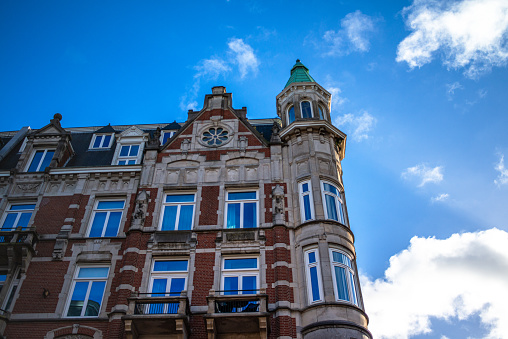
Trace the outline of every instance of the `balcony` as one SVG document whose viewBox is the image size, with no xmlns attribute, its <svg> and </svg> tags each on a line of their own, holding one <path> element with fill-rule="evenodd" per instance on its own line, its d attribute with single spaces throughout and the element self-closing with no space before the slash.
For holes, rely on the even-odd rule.
<svg viewBox="0 0 508 339">
<path fill-rule="evenodd" d="M 10 312 L 6 311 L 7 310 L 0 309 L 0 339 L 3 338 L 4 338 L 3 335 L 8 322 L 10 317 Z"/>
<path fill-rule="evenodd" d="M 35 252 L 34 247 L 38 239 L 38 235 L 35 230 L 35 228 L 23 228 L 20 227 L 12 231 L 0 230 L 0 266 L 8 266 L 10 260 L 12 264 L 21 265 L 23 269 L 27 267 L 27 261 L 30 261 Z"/>
<path fill-rule="evenodd" d="M 162 335 L 165 338 L 184 339 L 188 337 L 189 305 L 185 290 L 178 296 L 170 296 L 169 293 L 139 293 L 135 294 L 129 298 L 129 304 L 127 314 L 123 317 L 127 339 L 145 338 Z"/>
<path fill-rule="evenodd" d="M 269 328 L 269 314 L 267 311 L 267 295 L 265 289 L 260 290 L 228 291 L 219 291 L 211 290 L 207 298 L 208 302 L 208 312 L 205 317 L 208 334 L 208 339 L 217 338 L 234 338 L 238 337 L 247 338 L 267 338 Z"/>
</svg>

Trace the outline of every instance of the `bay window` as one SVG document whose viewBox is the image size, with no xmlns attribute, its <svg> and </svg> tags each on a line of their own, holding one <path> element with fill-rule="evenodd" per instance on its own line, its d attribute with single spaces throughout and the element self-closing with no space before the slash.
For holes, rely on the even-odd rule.
<svg viewBox="0 0 508 339">
<path fill-rule="evenodd" d="M 330 249 L 330 256 L 334 289 L 336 300 L 350 302 L 358 306 L 357 292 L 355 276 L 350 257 L 341 251 L 334 249 Z"/>
<path fill-rule="evenodd" d="M 314 219 L 314 204 L 311 186 L 311 184 L 309 180 L 299 183 L 300 204 L 301 220 L 303 222 Z"/>
<path fill-rule="evenodd" d="M 304 253 L 307 287 L 307 292 L 310 304 L 322 301 L 324 300 L 323 296 L 323 292 L 321 271 L 319 259 L 319 253 L 317 248 L 313 248 L 306 251 Z"/>
<path fill-rule="evenodd" d="M 345 224 L 342 195 L 337 187 L 330 183 L 322 182 L 323 204 L 324 204 L 325 216 L 327 219 L 331 219 L 339 222 Z"/>
</svg>

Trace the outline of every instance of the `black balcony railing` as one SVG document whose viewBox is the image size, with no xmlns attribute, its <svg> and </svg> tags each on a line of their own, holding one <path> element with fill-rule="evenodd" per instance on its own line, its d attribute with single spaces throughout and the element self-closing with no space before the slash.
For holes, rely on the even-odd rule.
<svg viewBox="0 0 508 339">
<path fill-rule="evenodd" d="M 249 290 L 221 290 L 219 291 L 211 290 L 209 296 L 207 297 L 209 305 L 209 309 L 208 313 L 224 314 L 239 313 L 251 313 L 258 312 L 262 313 L 266 312 L 266 300 L 267 298 L 265 289 L 253 289 Z"/>
<path fill-rule="evenodd" d="M 34 246 L 38 239 L 37 234 L 33 228 L 18 228 L 10 230 L 0 229 L 0 244 L 5 244 L 9 243 L 13 244 L 17 243 L 18 244 L 24 244 L 28 245 L 32 247 Z"/>
<path fill-rule="evenodd" d="M 184 315 L 188 314 L 188 305 L 186 293 L 181 294 L 169 293 L 137 293 L 128 299 L 130 300 L 129 307 L 129 314 L 138 315 L 152 315 L 177 314 Z"/>
<path fill-rule="evenodd" d="M 259 300 L 245 301 L 241 301 L 234 300 L 230 301 L 215 301 L 215 313 L 240 313 L 255 312 L 259 312 L 259 308 L 260 304 Z"/>
</svg>

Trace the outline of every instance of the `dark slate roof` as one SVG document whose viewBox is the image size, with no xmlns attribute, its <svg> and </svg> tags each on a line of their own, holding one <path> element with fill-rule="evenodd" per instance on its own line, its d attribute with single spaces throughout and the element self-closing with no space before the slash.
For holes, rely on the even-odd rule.
<svg viewBox="0 0 508 339">
<path fill-rule="evenodd" d="M 16 167 L 17 164 L 20 156 L 19 150 L 23 142 L 23 138 L 9 153 L 0 163 L 0 170 L 9 170 Z M 12 137 L 5 137 L 1 138 L 4 143 L 2 147 L 6 145 L 7 143 L 11 138 Z"/>
<path fill-rule="evenodd" d="M 181 127 L 181 125 L 176 122 L 176 119 L 175 121 L 169 124 L 162 128 L 163 132 L 165 130 L 179 130 Z"/>
<path fill-rule="evenodd" d="M 116 146 L 116 141 L 115 139 L 109 149 L 88 149 L 94 133 L 73 133 L 71 143 L 74 150 L 75 154 L 64 167 L 103 166 L 111 165 Z"/>
<path fill-rule="evenodd" d="M 268 124 L 264 123 L 265 124 L 252 124 L 252 125 L 262 136 L 265 140 L 269 142 L 271 140 L 273 123 Z"/>
<path fill-rule="evenodd" d="M 116 132 L 109 123 L 108 125 L 101 128 L 95 131 L 96 134 L 101 133 L 114 133 Z"/>
</svg>

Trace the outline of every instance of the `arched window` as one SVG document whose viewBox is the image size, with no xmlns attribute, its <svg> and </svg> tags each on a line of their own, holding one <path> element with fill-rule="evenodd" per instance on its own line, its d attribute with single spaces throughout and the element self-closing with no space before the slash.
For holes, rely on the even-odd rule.
<svg viewBox="0 0 508 339">
<path fill-rule="evenodd" d="M 293 123 L 291 122 L 295 121 L 295 113 L 294 106 L 291 106 L 288 110 L 288 114 L 287 112 L 288 118 L 288 124 Z"/>
<path fill-rule="evenodd" d="M 311 104 L 309 101 L 303 101 L 302 100 L 301 105 L 302 118 L 306 119 L 307 118 L 311 118 L 313 117 L 312 113 Z"/>
<path fill-rule="evenodd" d="M 320 106 L 318 106 L 319 111 L 319 115 L 320 119 L 324 119 L 324 115 L 323 108 Z"/>
<path fill-rule="evenodd" d="M 337 301 L 345 301 L 350 302 L 358 306 L 357 290 L 354 272 L 350 257 L 344 253 L 336 249 L 330 248 L 330 256 L 332 271 L 332 276 L 334 284 L 334 292 Z"/>
</svg>

